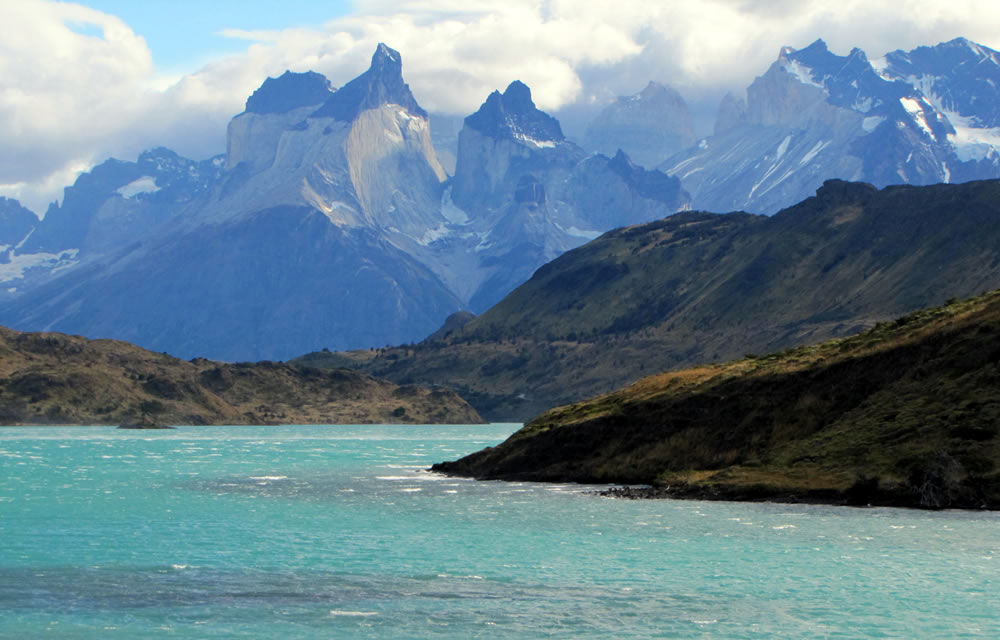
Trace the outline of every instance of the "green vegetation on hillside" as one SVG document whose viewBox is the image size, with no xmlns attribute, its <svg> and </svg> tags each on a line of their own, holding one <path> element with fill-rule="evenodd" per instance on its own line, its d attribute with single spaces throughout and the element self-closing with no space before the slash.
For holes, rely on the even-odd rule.
<svg viewBox="0 0 1000 640">
<path fill-rule="evenodd" d="M 748 352 L 764 353 L 850 334 L 905 313 L 941 303 L 951 296 L 966 297 L 1000 287 L 1000 181 L 919 187 L 901 186 L 877 190 L 871 185 L 830 181 L 813 197 L 770 218 L 745 214 L 681 213 L 657 222 L 613 231 L 554 260 L 486 313 L 434 340 L 385 350 L 344 354 L 361 371 L 402 383 L 435 383 L 455 389 L 490 420 L 527 419 L 547 409 L 615 389 L 654 372 L 739 357 Z"/>
<path fill-rule="evenodd" d="M 1000 508 L 1000 293 L 993 293 L 900 317 L 854 336 L 772 354 L 648 377 L 624 389 L 580 403 L 551 410 L 532 421 L 503 444 L 434 468 L 450 473 L 485 478 L 652 484 L 656 494 L 743 499 L 784 499 L 938 507 Z"/>
<path fill-rule="evenodd" d="M 109 340 L 95 340 L 55 333 L 23 333 L 0 327 L 0 424 L 238 424 L 477 423 L 483 419 L 453 391 L 408 385 L 402 386 L 343 369 L 324 370 L 271 362 L 227 364 L 199 358 L 187 361 L 145 350 L 127 343 Z"/>
</svg>

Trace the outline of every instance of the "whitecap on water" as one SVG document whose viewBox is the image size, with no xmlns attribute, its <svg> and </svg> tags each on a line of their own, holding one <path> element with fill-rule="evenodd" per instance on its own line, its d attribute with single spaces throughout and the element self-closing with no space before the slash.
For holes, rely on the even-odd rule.
<svg viewBox="0 0 1000 640">
<path fill-rule="evenodd" d="M 348 617 L 366 617 L 377 616 L 378 612 L 360 611 L 336 610 L 331 610 L 329 615 L 333 616 Z"/>
</svg>

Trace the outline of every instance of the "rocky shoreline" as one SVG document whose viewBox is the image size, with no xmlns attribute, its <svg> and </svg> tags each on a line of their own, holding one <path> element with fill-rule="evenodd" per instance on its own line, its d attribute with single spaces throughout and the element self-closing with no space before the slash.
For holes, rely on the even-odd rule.
<svg viewBox="0 0 1000 640">
<path fill-rule="evenodd" d="M 594 491 L 589 493 L 602 497 L 630 500 L 660 500 L 664 499 L 725 501 L 740 502 L 769 502 L 789 504 L 811 504 L 837 506 L 854 506 L 859 507 L 876 506 L 869 503 L 853 501 L 843 496 L 835 495 L 836 492 L 817 492 L 807 495 L 792 493 L 773 493 L 757 491 L 721 491 L 698 487 L 680 487 L 670 486 L 662 487 L 625 485 Z M 878 506 L 910 506 L 886 504 Z"/>
<path fill-rule="evenodd" d="M 803 492 L 776 491 L 759 488 L 733 488 L 678 486 L 659 487 L 646 485 L 635 486 L 625 485 L 587 492 L 595 496 L 627 500 L 660 500 L 664 499 L 775 503 L 782 504 L 807 504 L 829 506 L 864 507 L 884 507 L 929 510 L 955 509 L 981 511 L 996 509 L 980 497 L 952 498 L 946 502 L 929 502 L 920 495 L 903 491 L 882 491 L 868 492 L 854 488 L 846 492 L 831 490 L 815 490 Z"/>
</svg>

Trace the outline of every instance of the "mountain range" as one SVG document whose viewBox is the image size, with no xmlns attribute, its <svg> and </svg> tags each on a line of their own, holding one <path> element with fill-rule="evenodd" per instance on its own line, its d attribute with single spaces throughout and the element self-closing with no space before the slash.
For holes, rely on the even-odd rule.
<svg viewBox="0 0 1000 640">
<path fill-rule="evenodd" d="M 15 202 L 3 200 L 1 213 L 6 220 L 0 323 L 23 329 L 50 330 L 117 338 L 187 357 L 205 355 L 228 360 L 284 359 L 321 347 L 340 349 L 402 343 L 424 338 L 456 310 L 484 311 L 545 262 L 613 227 L 660 218 L 688 206 L 687 196 L 675 178 L 634 165 L 626 155 L 590 155 L 563 137 L 557 120 L 535 108 L 529 88 L 518 81 L 488 97 L 480 110 L 467 118 L 459 135 L 455 175 L 449 178 L 438 162 L 429 132 L 429 120 L 403 80 L 401 54 L 383 44 L 376 49 L 369 70 L 337 90 L 321 74 L 288 72 L 264 82 L 228 126 L 227 154 L 197 163 L 162 148 L 143 153 L 135 163 L 110 160 L 81 175 L 39 222 Z"/>
<path fill-rule="evenodd" d="M 1000 131 L 998 117 L 1000 74 L 1000 53 L 960 37 L 933 47 L 920 47 L 909 52 L 895 51 L 872 61 L 858 48 L 843 56 L 835 55 L 821 39 L 803 49 L 783 48 L 774 64 L 747 88 L 745 99 L 729 95 L 721 103 L 713 134 L 665 161 L 659 168 L 676 177 L 692 195 L 694 208 L 718 212 L 740 210 L 770 214 L 809 196 L 828 178 L 867 182 L 880 187 L 895 184 L 924 185 L 1000 177 Z"/>
<path fill-rule="evenodd" d="M 860 49 L 838 57 L 820 40 L 802 50 L 785 47 L 771 67 L 751 84 L 744 99 L 730 96 L 721 104 L 713 135 L 696 140 L 688 107 L 677 90 L 657 83 L 609 105 L 588 128 L 580 144 L 566 137 L 557 119 L 535 107 L 529 87 L 518 81 L 490 94 L 458 130 L 431 137 L 431 116 L 420 107 L 403 78 L 401 54 L 381 43 L 367 71 L 338 89 L 319 73 L 286 73 L 263 82 L 228 126 L 226 154 L 195 162 L 162 147 L 142 153 L 134 163 L 111 159 L 82 174 L 41 220 L 12 200 L 0 199 L 0 323 L 24 330 L 50 330 L 124 339 L 157 351 L 230 360 L 284 359 L 323 348 L 343 350 L 420 342 L 455 312 L 511 307 L 505 296 L 554 259 L 612 229 L 654 221 L 690 209 L 772 214 L 812 196 L 830 177 L 883 185 L 958 182 L 1000 176 L 1000 114 L 997 110 L 1000 54 L 962 38 L 944 43 L 870 59 Z M 717 225 L 738 227 L 755 218 L 738 215 Z M 664 285 L 650 281 L 647 298 Z"/>
</svg>

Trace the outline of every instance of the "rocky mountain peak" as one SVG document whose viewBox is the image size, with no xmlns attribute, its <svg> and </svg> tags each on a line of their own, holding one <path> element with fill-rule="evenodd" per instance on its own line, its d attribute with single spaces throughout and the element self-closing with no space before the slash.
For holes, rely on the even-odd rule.
<svg viewBox="0 0 1000 640">
<path fill-rule="evenodd" d="M 953 122 L 961 126 L 970 126 L 984 128 L 1000 127 L 1000 53 L 964 38 L 958 38 L 933 46 L 922 46 L 908 52 L 898 50 L 885 55 L 882 72 L 888 78 L 900 80 L 920 89 L 939 108 L 968 119 L 968 122 Z"/>
<path fill-rule="evenodd" d="M 637 167 L 623 150 L 619 149 L 615 155 L 607 165 L 621 175 L 626 175 L 633 172 Z"/>
<path fill-rule="evenodd" d="M 649 81 L 646 87 L 638 94 L 641 99 L 647 100 L 656 99 L 683 100 L 679 93 L 674 89 L 658 82 L 654 81 Z"/>
<path fill-rule="evenodd" d="M 334 93 L 326 101 L 311 117 L 331 118 L 351 123 L 361 112 L 388 104 L 399 105 L 412 115 L 427 118 L 427 112 L 420 107 L 402 76 L 402 64 L 399 52 L 389 47 L 380 42 L 373 55 L 369 69 Z"/>
<path fill-rule="evenodd" d="M 825 181 L 821 187 L 817 189 L 815 197 L 826 206 L 833 204 L 846 204 L 865 203 L 878 195 L 878 189 L 869 183 L 847 181 L 840 179 L 830 179 Z"/>
<path fill-rule="evenodd" d="M 839 56 L 830 51 L 823 39 L 818 39 L 805 48 L 798 51 L 786 46 L 779 56 L 779 61 L 787 71 L 799 76 L 800 80 L 808 84 L 827 85 L 829 80 L 849 76 L 853 80 L 857 75 L 866 71 L 872 72 L 870 63 L 862 50 L 855 48 L 846 56 Z"/>
<path fill-rule="evenodd" d="M 399 52 L 389 47 L 384 43 L 380 42 L 372 56 L 371 65 L 372 68 L 380 68 L 389 67 L 395 69 L 395 73 L 401 76 L 401 58 Z"/>
<path fill-rule="evenodd" d="M 616 174 L 639 195 L 645 198 L 666 203 L 677 203 L 679 195 L 684 201 L 689 197 L 683 192 L 679 180 L 658 170 L 648 170 L 634 163 L 624 150 L 619 149 L 613 158 L 608 162 L 607 167 Z"/>
<path fill-rule="evenodd" d="M 478 111 L 465 119 L 465 125 L 495 139 L 510 138 L 540 142 L 558 142 L 564 140 L 560 125 L 555 118 L 538 109 L 531 98 L 530 88 L 519 80 L 514 80 L 502 94 L 497 91 L 492 92 Z"/>
<path fill-rule="evenodd" d="M 584 147 L 612 156 L 618 149 L 623 149 L 639 164 L 649 167 L 657 166 L 672 155 L 690 147 L 696 142 L 692 117 L 687 105 L 680 93 L 673 88 L 651 80 L 642 91 L 633 95 L 619 97 L 601 111 L 588 127 L 584 139 Z"/>
<path fill-rule="evenodd" d="M 909 119 L 900 103 L 901 98 L 919 106 L 920 100 L 914 88 L 905 82 L 900 82 L 879 72 L 862 49 L 854 48 L 845 57 L 832 53 L 821 38 L 800 51 L 785 46 L 770 70 L 751 87 L 749 110 L 753 120 L 764 113 L 773 118 L 777 112 L 777 121 L 786 124 L 797 122 L 806 114 L 811 114 L 811 108 L 819 100 L 833 106 L 847 109 L 869 116 L 895 117 L 900 116 Z M 945 130 L 936 131 L 933 118 L 927 122 L 934 135 L 945 135 Z M 810 87 L 819 88 L 824 94 L 817 94 Z"/>
<path fill-rule="evenodd" d="M 21 205 L 19 201 L 0 196 L 0 245 L 7 245 L 0 248 L 0 257 L 7 253 L 10 247 L 19 243 L 36 227 L 39 221 L 35 214 Z"/>
<path fill-rule="evenodd" d="M 277 78 L 268 77 L 261 86 L 246 101 L 245 111 L 249 113 L 267 114 L 272 113 L 286 113 L 298 108 L 321 104 L 327 99 L 334 90 L 326 76 L 312 71 L 301 73 L 287 71 Z"/>
</svg>

